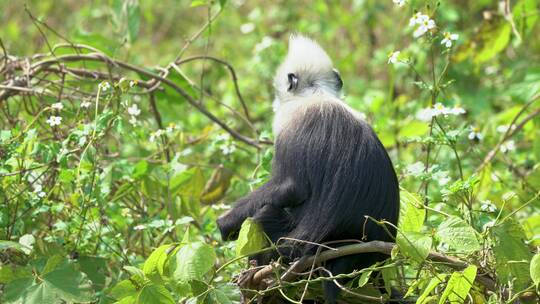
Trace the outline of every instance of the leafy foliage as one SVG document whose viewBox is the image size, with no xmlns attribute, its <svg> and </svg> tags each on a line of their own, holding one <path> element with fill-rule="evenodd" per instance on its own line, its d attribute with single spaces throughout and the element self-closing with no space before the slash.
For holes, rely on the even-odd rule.
<svg viewBox="0 0 540 304">
<path fill-rule="evenodd" d="M 288 33 L 297 31 L 316 38 L 331 55 L 345 82 L 346 101 L 369 121 L 389 152 L 401 182 L 401 206 L 397 237 L 387 261 L 350 274 L 344 301 L 361 304 L 359 296 L 385 297 L 373 276 L 383 276 L 386 291 L 399 290 L 418 303 L 510 303 L 518 299 L 523 303 L 536 303 L 540 289 L 540 203 L 540 84 L 539 1 L 362 1 L 336 2 L 317 0 L 309 3 L 254 1 L 153 1 L 120 0 L 83 2 L 69 1 L 26 1 L 3 1 L 0 6 L 0 88 L 0 303 L 237 303 L 255 296 L 233 283 L 233 278 L 248 266 L 245 258 L 270 246 L 259 225 L 249 219 L 243 224 L 237 242 L 222 242 L 214 221 L 238 199 L 269 179 L 273 157 L 271 127 L 272 75 L 285 54 Z M 296 282 L 283 281 L 260 294 L 286 294 L 290 300 L 321 299 L 320 272 L 309 272 Z M 284 274 L 288 265 L 274 266 L 272 274 Z M 367 218 L 388 229 L 395 229 L 382 219 Z"/>
</svg>

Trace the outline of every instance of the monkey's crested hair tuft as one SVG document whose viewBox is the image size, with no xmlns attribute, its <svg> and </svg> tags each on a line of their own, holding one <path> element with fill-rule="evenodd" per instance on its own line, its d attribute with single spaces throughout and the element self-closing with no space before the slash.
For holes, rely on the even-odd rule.
<svg viewBox="0 0 540 304">
<path fill-rule="evenodd" d="M 318 72 L 332 69 L 333 67 L 331 59 L 319 44 L 310 38 L 297 34 L 292 34 L 289 39 L 289 48 L 287 56 L 283 65 L 284 66 L 295 70 L 302 69 L 310 70 L 314 72 Z"/>
</svg>

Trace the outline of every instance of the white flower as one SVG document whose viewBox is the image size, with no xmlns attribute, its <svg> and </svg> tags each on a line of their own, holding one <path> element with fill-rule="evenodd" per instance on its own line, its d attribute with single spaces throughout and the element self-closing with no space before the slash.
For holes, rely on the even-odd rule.
<svg viewBox="0 0 540 304">
<path fill-rule="evenodd" d="M 416 39 L 417 38 L 423 35 L 430 30 L 436 27 L 435 21 L 431 19 L 427 18 L 428 19 L 424 18 L 419 25 L 419 27 L 414 31 L 413 35 Z"/>
<path fill-rule="evenodd" d="M 448 48 L 450 48 L 452 45 L 453 41 L 455 41 L 458 39 L 458 35 L 456 34 L 452 34 L 449 32 L 445 32 L 443 35 L 444 39 L 441 42 L 441 44 L 443 44 Z"/>
<path fill-rule="evenodd" d="M 156 138 L 161 136 L 164 132 L 164 130 L 160 129 L 159 128 L 156 132 L 152 133 L 149 140 L 151 141 L 149 142 L 154 142 Z"/>
<path fill-rule="evenodd" d="M 436 116 L 433 109 L 431 108 L 424 108 L 426 109 L 421 109 L 417 114 L 416 116 L 419 120 L 424 121 L 431 121 L 431 119 L 435 116 Z"/>
<path fill-rule="evenodd" d="M 129 86 L 132 87 L 136 86 L 138 83 L 137 81 L 132 80 L 129 82 Z"/>
<path fill-rule="evenodd" d="M 441 186 L 447 185 L 450 180 L 451 180 L 449 176 L 447 171 L 439 171 L 435 173 L 432 175 L 433 179 L 437 180 L 438 184 Z"/>
<path fill-rule="evenodd" d="M 398 58 L 400 54 L 400 51 L 395 51 L 391 53 L 390 53 L 388 57 L 388 64 L 396 64 L 398 62 Z"/>
<path fill-rule="evenodd" d="M 483 137 L 484 136 L 480 133 L 478 128 L 474 127 L 473 127 L 471 132 L 469 133 L 468 138 L 470 140 L 477 141 L 481 141 Z"/>
<path fill-rule="evenodd" d="M 251 32 L 255 29 L 255 25 L 253 23 L 249 22 L 249 23 L 242 24 L 240 27 L 240 30 L 242 34 L 247 34 Z"/>
<path fill-rule="evenodd" d="M 132 228 L 135 230 L 143 230 L 147 227 L 143 224 L 139 224 L 141 225 L 137 225 Z"/>
<path fill-rule="evenodd" d="M 55 116 L 50 116 L 48 120 L 45 121 L 51 126 L 56 126 L 61 124 L 62 118 L 63 117 Z"/>
<path fill-rule="evenodd" d="M 226 141 L 230 139 L 230 135 L 227 133 L 223 133 L 219 134 L 216 138 L 217 141 Z"/>
<path fill-rule="evenodd" d="M 501 152 L 505 153 L 516 150 L 515 143 L 513 140 L 509 140 L 501 145 L 500 148 Z"/>
<path fill-rule="evenodd" d="M 110 86 L 109 82 L 105 81 L 99 84 L 99 88 L 103 91 L 106 91 L 111 88 L 111 84 Z"/>
<path fill-rule="evenodd" d="M 170 123 L 168 127 L 167 126 L 165 131 L 168 133 L 172 133 L 176 128 L 177 130 L 177 126 L 173 123 Z"/>
<path fill-rule="evenodd" d="M 57 103 L 52 104 L 51 108 L 59 110 L 62 110 L 64 106 L 63 105 L 61 102 L 57 102 Z"/>
<path fill-rule="evenodd" d="M 225 144 L 223 145 L 221 145 L 220 148 L 223 154 L 226 155 L 232 154 L 236 149 L 236 147 L 232 144 L 229 145 Z"/>
<path fill-rule="evenodd" d="M 42 185 L 40 184 L 36 184 L 32 187 L 34 187 L 34 193 L 37 194 L 38 197 L 42 198 L 46 196 L 46 194 L 43 190 L 42 192 Z"/>
<path fill-rule="evenodd" d="M 406 168 L 406 172 L 410 175 L 417 176 L 424 172 L 425 168 L 424 164 L 421 162 L 416 162 L 416 163 L 409 165 Z"/>
<path fill-rule="evenodd" d="M 410 18 L 409 22 L 409 26 L 414 26 L 418 24 L 420 24 L 425 20 L 429 20 L 429 16 L 426 15 L 420 12 L 418 12 L 414 14 L 412 18 Z"/>
<path fill-rule="evenodd" d="M 136 117 L 135 116 L 131 116 L 130 120 L 129 118 L 129 123 L 134 126 L 136 126 L 138 122 Z"/>
<path fill-rule="evenodd" d="M 443 252 L 448 252 L 449 250 L 450 249 L 448 244 L 443 242 L 441 242 L 438 247 L 439 250 Z"/>
<path fill-rule="evenodd" d="M 417 114 L 417 118 L 422 121 L 429 121 L 434 117 L 441 115 L 447 116 L 450 115 L 458 116 L 459 115 L 467 113 L 464 109 L 458 106 L 455 106 L 452 108 L 445 107 L 442 103 L 438 103 L 433 106 L 433 108 L 428 108 L 420 110 Z"/>
<path fill-rule="evenodd" d="M 87 101 L 85 101 L 81 103 L 80 106 L 82 108 L 89 108 L 91 106 L 91 102 Z"/>
<path fill-rule="evenodd" d="M 136 116 L 140 115 L 141 111 L 138 107 L 137 104 L 133 104 L 131 107 L 128 107 L 127 112 L 128 110 L 128 114 L 132 116 Z"/>
<path fill-rule="evenodd" d="M 464 109 L 458 106 L 454 106 L 453 108 L 448 111 L 448 114 L 454 115 L 458 116 L 457 115 L 465 114 L 467 112 Z"/>
<path fill-rule="evenodd" d="M 393 3 L 399 7 L 400 7 L 404 6 L 406 2 L 404 1 L 406 0 L 393 0 Z"/>
<path fill-rule="evenodd" d="M 256 44 L 254 49 L 256 53 L 258 53 L 271 46 L 273 42 L 273 40 L 271 37 L 267 36 L 266 36 L 264 37 L 263 37 L 262 41 L 257 44 Z"/>
<path fill-rule="evenodd" d="M 495 205 L 489 200 L 487 200 L 483 202 L 481 206 L 481 210 L 485 212 L 492 213 L 497 211 L 497 209 Z"/>
<path fill-rule="evenodd" d="M 501 125 L 496 128 L 497 132 L 502 133 L 506 133 L 509 129 L 509 126 L 507 125 Z M 512 131 L 515 130 L 515 125 L 511 125 L 513 126 L 510 128 Z"/>
</svg>

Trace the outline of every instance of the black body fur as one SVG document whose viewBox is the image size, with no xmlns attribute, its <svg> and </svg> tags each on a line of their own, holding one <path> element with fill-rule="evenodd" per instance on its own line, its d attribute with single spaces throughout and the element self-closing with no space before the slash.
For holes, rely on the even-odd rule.
<svg viewBox="0 0 540 304">
<path fill-rule="evenodd" d="M 266 234 L 275 242 L 282 237 L 286 237 L 319 243 L 344 239 L 392 241 L 396 231 L 388 226 L 393 236 L 364 216 L 370 216 L 377 220 L 384 219 L 397 225 L 399 210 L 399 190 L 397 178 L 388 154 L 369 125 L 349 111 L 345 105 L 332 101 L 315 103 L 295 112 L 294 117 L 279 134 L 276 141 L 272 177 L 268 182 L 237 202 L 233 209 L 218 219 L 218 225 L 224 239 L 235 239 L 243 221 L 249 216 L 261 224 Z M 335 275 L 367 267 L 387 257 L 374 253 L 343 257 L 327 262 L 326 267 Z M 280 254 L 292 259 L 315 252 L 316 246 L 298 242 L 288 242 L 292 250 L 280 250 Z M 335 303 L 340 289 L 334 283 L 325 283 L 325 295 L 328 303 Z M 267 264 L 273 256 L 257 256 L 258 264 Z"/>
</svg>

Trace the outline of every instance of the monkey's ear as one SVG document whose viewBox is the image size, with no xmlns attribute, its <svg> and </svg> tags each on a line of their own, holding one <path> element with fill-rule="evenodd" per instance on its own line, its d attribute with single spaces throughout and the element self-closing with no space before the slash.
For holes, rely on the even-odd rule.
<svg viewBox="0 0 540 304">
<path fill-rule="evenodd" d="M 341 90 L 343 86 L 343 82 L 339 72 L 338 70 L 334 68 L 333 71 L 334 74 L 337 82 L 337 89 L 340 90 Z"/>
<path fill-rule="evenodd" d="M 295 73 L 289 73 L 288 76 L 288 81 L 289 85 L 287 89 L 287 91 L 289 91 L 296 90 L 298 86 L 298 82 L 299 80 Z"/>
</svg>

